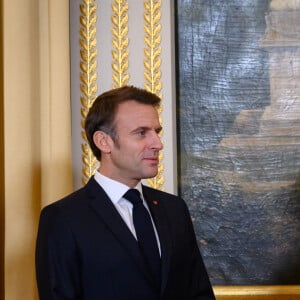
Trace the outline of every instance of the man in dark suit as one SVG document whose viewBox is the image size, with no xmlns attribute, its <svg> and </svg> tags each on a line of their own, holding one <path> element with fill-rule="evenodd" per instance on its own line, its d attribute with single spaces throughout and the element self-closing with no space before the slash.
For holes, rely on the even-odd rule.
<svg viewBox="0 0 300 300">
<path fill-rule="evenodd" d="M 142 89 L 127 86 L 103 93 L 95 101 L 88 114 L 85 124 L 86 135 L 94 155 L 100 162 L 100 168 L 84 187 L 62 199 L 44 208 L 41 213 L 36 248 L 36 264 L 37 280 L 40 300 L 159 300 L 168 300 L 215 299 L 207 273 L 198 248 L 190 216 L 185 202 L 179 197 L 141 185 L 141 179 L 155 177 L 158 171 L 159 153 L 163 146 L 159 136 L 161 129 L 157 108 L 160 104 L 160 98 Z"/>
</svg>

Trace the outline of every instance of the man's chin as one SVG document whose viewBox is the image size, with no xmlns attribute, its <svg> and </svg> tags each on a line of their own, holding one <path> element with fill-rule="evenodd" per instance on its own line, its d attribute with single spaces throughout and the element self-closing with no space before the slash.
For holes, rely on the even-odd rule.
<svg viewBox="0 0 300 300">
<path fill-rule="evenodd" d="M 153 178 L 158 174 L 158 170 L 150 172 L 147 172 L 145 173 L 143 179 L 149 179 Z"/>
</svg>

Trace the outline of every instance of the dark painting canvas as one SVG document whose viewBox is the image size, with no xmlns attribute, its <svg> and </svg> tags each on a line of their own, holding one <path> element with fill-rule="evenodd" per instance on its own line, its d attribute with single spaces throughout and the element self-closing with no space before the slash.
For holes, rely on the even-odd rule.
<svg viewBox="0 0 300 300">
<path fill-rule="evenodd" d="M 211 280 L 214 285 L 255 285 L 300 284 L 300 9 L 297 5 L 297 1 L 237 0 L 226 1 L 214 0 L 177 0 L 177 58 L 178 116 L 179 180 L 180 194 L 186 200 L 192 215 L 197 237 Z"/>
</svg>

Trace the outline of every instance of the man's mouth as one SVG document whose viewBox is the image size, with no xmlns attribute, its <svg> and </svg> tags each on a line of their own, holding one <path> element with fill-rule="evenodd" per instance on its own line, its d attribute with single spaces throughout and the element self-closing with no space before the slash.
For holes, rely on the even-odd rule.
<svg viewBox="0 0 300 300">
<path fill-rule="evenodd" d="M 158 157 L 144 157 L 144 161 L 145 160 L 151 161 L 157 163 L 158 161 Z"/>
</svg>

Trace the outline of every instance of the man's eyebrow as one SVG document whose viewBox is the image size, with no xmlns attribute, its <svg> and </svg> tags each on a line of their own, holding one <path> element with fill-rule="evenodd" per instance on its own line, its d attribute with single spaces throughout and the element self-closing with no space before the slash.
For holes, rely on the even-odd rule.
<svg viewBox="0 0 300 300">
<path fill-rule="evenodd" d="M 136 132 L 141 130 L 148 131 L 152 130 L 152 128 L 147 126 L 142 126 L 138 127 L 132 130 L 132 132 Z M 158 133 L 162 131 L 162 127 L 160 126 L 153 129 Z"/>
<path fill-rule="evenodd" d="M 145 131 L 150 130 L 150 128 L 146 126 L 141 126 L 139 127 L 138 127 L 132 130 L 133 131 L 130 131 L 134 133 L 142 130 Z"/>
</svg>

